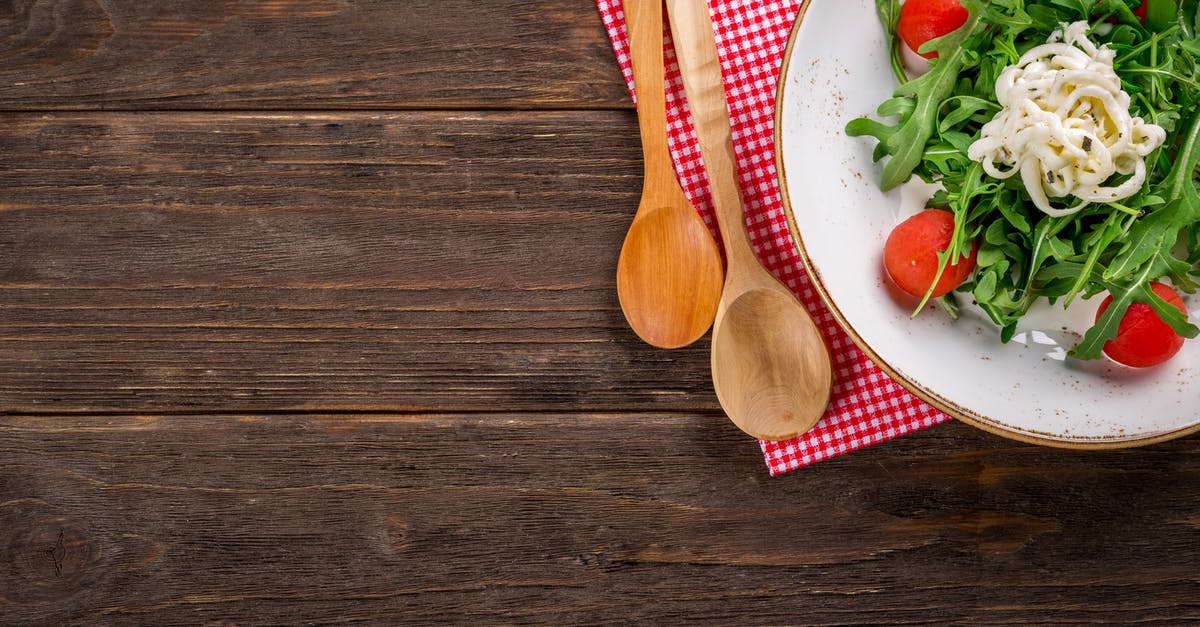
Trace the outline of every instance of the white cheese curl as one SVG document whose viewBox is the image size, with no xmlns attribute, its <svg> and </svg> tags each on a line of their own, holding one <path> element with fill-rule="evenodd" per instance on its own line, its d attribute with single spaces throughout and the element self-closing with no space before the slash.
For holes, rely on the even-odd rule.
<svg viewBox="0 0 1200 627">
<path fill-rule="evenodd" d="M 995 84 L 996 97 L 1002 108 L 982 129 L 980 138 L 970 145 L 967 156 L 981 163 L 986 173 L 1001 180 L 1019 173 L 1036 207 L 1050 216 L 1070 215 L 1093 202 L 1111 202 L 1133 196 L 1146 181 L 1145 156 L 1164 143 L 1165 129 L 1130 115 L 1130 100 L 1113 68 L 1114 52 L 1106 46 L 1098 47 L 1087 38 L 1088 22 L 1078 21 L 1053 32 L 1045 44 L 1034 47 L 1002 71 Z M 1073 196 L 1081 202 L 1064 209 L 1052 207 L 1049 199 Z M 1104 186 L 1115 175 L 1131 175 L 1127 180 L 1115 186 Z"/>
</svg>

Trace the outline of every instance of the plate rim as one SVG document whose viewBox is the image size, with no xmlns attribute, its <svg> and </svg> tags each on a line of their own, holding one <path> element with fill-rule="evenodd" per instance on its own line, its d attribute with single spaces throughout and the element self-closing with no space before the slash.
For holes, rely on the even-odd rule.
<svg viewBox="0 0 1200 627">
<path fill-rule="evenodd" d="M 1109 450 L 1138 447 L 1169 441 L 1200 431 L 1200 421 L 1192 425 L 1164 432 L 1128 438 L 1091 438 L 1067 439 L 1009 428 L 955 404 L 907 377 L 881 357 L 862 337 L 843 314 L 826 289 L 820 273 L 811 262 L 791 204 L 783 161 L 782 126 L 784 97 L 794 46 L 812 0 L 803 0 L 792 25 L 780 64 L 774 98 L 772 142 L 774 146 L 775 177 L 780 191 L 782 204 L 789 229 L 789 236 L 796 248 L 812 285 L 836 322 L 854 343 L 878 367 L 894 381 L 911 393 L 953 418 L 989 433 L 1021 442 L 1071 450 Z"/>
</svg>

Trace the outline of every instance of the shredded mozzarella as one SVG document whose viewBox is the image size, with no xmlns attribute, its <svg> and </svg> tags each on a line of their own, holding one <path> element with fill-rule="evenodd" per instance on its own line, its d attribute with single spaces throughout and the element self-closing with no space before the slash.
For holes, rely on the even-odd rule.
<svg viewBox="0 0 1200 627">
<path fill-rule="evenodd" d="M 969 147 L 968 157 L 981 163 L 988 175 L 1002 180 L 1018 173 L 1038 209 L 1052 216 L 1070 215 L 1093 202 L 1111 202 L 1131 196 L 1141 188 L 1147 175 L 1144 157 L 1165 141 L 1165 129 L 1129 115 L 1130 100 L 1113 68 L 1114 52 L 1106 46 L 1098 47 L 1086 37 L 1088 22 L 1079 21 L 1056 30 L 1045 44 L 1034 47 L 1001 73 L 996 82 L 996 95 L 1002 110 L 982 128 L 981 137 Z M 1048 198 L 1070 196 L 1080 199 L 1077 205 L 1063 209 L 1052 207 Z M 1133 175 L 1115 186 L 1104 185 L 1114 174 Z"/>
</svg>

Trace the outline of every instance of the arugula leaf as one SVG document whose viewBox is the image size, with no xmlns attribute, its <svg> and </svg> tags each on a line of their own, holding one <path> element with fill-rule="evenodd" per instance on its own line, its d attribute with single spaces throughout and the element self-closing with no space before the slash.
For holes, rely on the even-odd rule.
<svg viewBox="0 0 1200 627">
<path fill-rule="evenodd" d="M 938 123 L 938 133 L 944 133 L 981 113 L 987 113 L 989 118 L 1001 109 L 997 103 L 979 97 L 968 95 L 957 95 L 945 100 L 944 105 L 948 107 L 953 106 L 949 113 L 943 116 Z"/>
<path fill-rule="evenodd" d="M 891 68 L 898 82 L 903 83 L 908 80 L 904 67 L 899 40 L 896 33 L 901 7 L 899 0 L 876 0 L 876 11 L 885 30 Z"/>
<path fill-rule="evenodd" d="M 1173 246 L 1179 229 L 1185 222 L 1188 209 L 1183 202 L 1177 200 L 1138 220 L 1130 230 L 1118 255 L 1102 276 L 1106 281 L 1133 273 L 1147 261 L 1166 246 Z"/>
<path fill-rule="evenodd" d="M 966 51 L 962 44 L 982 26 L 979 14 L 972 14 L 962 27 L 945 36 L 929 42 L 938 53 L 938 58 L 932 62 L 930 71 L 915 79 L 902 84 L 894 92 L 895 97 L 912 98 L 914 106 L 894 126 L 878 123 L 867 124 L 868 118 L 857 119 L 847 124 L 846 131 L 851 136 L 871 135 L 877 138 L 889 158 L 883 169 L 880 185 L 883 190 L 890 190 L 908 180 L 923 155 L 926 143 L 933 134 L 936 117 L 942 102 L 955 86 L 958 74 L 965 61 Z M 881 111 L 880 116 L 888 115 Z"/>
<path fill-rule="evenodd" d="M 1142 285 L 1140 295 L 1146 299 L 1145 301 L 1162 321 L 1167 324 L 1179 335 L 1186 338 L 1194 338 L 1200 335 L 1200 328 L 1190 323 L 1186 314 L 1181 311 L 1173 305 L 1167 302 L 1146 285 Z"/>
<path fill-rule="evenodd" d="M 1089 238 L 1085 242 L 1088 252 L 1086 259 L 1077 272 L 1075 281 L 1065 295 L 1065 304 L 1070 304 L 1077 295 L 1084 289 L 1087 282 L 1092 279 L 1092 274 L 1096 267 L 1101 253 L 1108 249 L 1116 239 L 1124 234 L 1125 230 L 1121 222 L 1118 218 L 1120 214 L 1114 212 L 1095 230 L 1099 237 Z"/>
</svg>

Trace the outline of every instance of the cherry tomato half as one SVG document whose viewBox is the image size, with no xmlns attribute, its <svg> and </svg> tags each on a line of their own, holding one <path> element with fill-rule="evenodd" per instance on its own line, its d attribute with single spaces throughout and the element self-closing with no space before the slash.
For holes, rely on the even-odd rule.
<svg viewBox="0 0 1200 627">
<path fill-rule="evenodd" d="M 937 274 L 939 264 L 937 253 L 946 250 L 950 244 L 954 227 L 954 217 L 952 213 L 942 210 L 928 209 L 909 218 L 897 225 L 886 240 L 884 254 L 885 269 L 893 282 L 902 290 L 911 295 L 920 297 L 925 295 Z M 931 297 L 939 297 L 951 291 L 969 277 L 975 266 L 976 245 L 972 244 L 969 254 L 947 265 L 932 292 Z"/>
<path fill-rule="evenodd" d="M 1184 338 L 1178 335 L 1154 313 L 1150 306 L 1142 303 L 1133 303 L 1128 308 L 1119 325 L 1117 337 L 1105 344 L 1104 353 L 1118 363 L 1133 367 L 1148 367 L 1164 362 L 1176 354 L 1184 344 Z M 1149 285 L 1153 292 L 1187 315 L 1187 310 L 1179 294 L 1165 284 L 1153 282 Z M 1111 295 L 1103 300 L 1096 314 L 1097 321 L 1112 301 Z"/>
<path fill-rule="evenodd" d="M 927 41 L 945 35 L 957 29 L 965 23 L 970 13 L 960 4 L 959 0 L 906 0 L 902 6 L 897 27 L 897 33 L 909 48 L 916 53 Z M 936 57 L 936 52 L 930 52 L 920 55 L 928 59 Z"/>
</svg>

